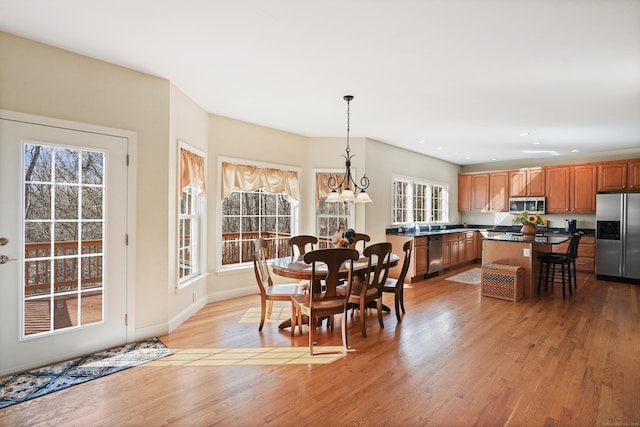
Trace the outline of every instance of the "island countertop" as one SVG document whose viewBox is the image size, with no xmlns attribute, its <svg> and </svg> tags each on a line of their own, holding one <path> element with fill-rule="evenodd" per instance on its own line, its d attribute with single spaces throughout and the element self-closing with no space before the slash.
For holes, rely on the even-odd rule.
<svg viewBox="0 0 640 427">
<path fill-rule="evenodd" d="M 504 235 L 499 235 L 483 237 L 483 240 L 491 240 L 505 242 L 530 243 L 537 244 L 549 244 L 553 245 L 562 243 L 570 239 L 566 236 L 554 235 L 551 236 L 547 235 L 536 236 L 532 238 L 529 238 L 522 235 L 506 234 L 502 234 Z"/>
</svg>

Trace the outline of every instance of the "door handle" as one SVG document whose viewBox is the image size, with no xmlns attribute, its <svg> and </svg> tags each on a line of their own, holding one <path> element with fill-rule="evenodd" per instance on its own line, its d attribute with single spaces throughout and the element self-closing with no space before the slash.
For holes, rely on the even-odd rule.
<svg viewBox="0 0 640 427">
<path fill-rule="evenodd" d="M 4 264 L 10 261 L 17 261 L 17 259 L 10 259 L 8 256 L 4 255 L 0 255 L 0 265 L 3 264 Z"/>
</svg>

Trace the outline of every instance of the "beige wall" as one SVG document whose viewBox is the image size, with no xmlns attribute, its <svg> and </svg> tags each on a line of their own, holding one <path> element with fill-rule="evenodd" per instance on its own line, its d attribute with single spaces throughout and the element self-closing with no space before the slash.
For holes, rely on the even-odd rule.
<svg viewBox="0 0 640 427">
<path fill-rule="evenodd" d="M 169 104 L 170 86 L 168 81 L 18 37 L 0 31 L 0 108 L 20 112 L 128 130 L 137 132 L 138 151 L 137 180 L 136 258 L 137 262 L 135 325 L 137 330 L 166 324 L 168 315 L 167 298 L 168 272 L 166 267 L 168 262 L 168 210 L 168 194 L 165 186 L 168 181 Z"/>
<path fill-rule="evenodd" d="M 212 114 L 209 117 L 209 170 L 208 191 L 210 195 L 209 210 L 209 230 L 207 239 L 209 254 L 209 271 L 208 288 L 210 300 L 217 301 L 258 292 L 252 267 L 238 270 L 220 272 L 216 270 L 222 242 L 217 238 L 222 233 L 218 219 L 220 211 L 220 185 L 218 165 L 220 157 L 246 160 L 252 162 L 262 162 L 304 170 L 308 169 L 307 160 L 307 141 L 305 137 Z M 305 173 L 301 173 L 301 188 L 305 188 L 308 178 Z M 300 230 L 306 230 L 308 226 L 303 216 Z M 306 209 L 302 200 L 301 213 Z M 276 281 L 283 280 L 273 276 Z"/>
<path fill-rule="evenodd" d="M 450 223 L 454 224 L 459 223 L 460 219 L 457 206 L 457 193 L 459 166 L 437 159 L 368 139 L 367 142 L 366 155 L 367 173 L 372 181 L 370 195 L 375 203 L 367 205 L 367 232 L 380 241 L 384 236 L 385 228 L 389 226 L 391 221 L 391 207 L 392 177 L 396 175 L 413 178 L 417 178 L 438 183 L 448 184 L 450 197 L 449 215 Z"/>
<path fill-rule="evenodd" d="M 179 200 L 178 177 L 179 152 L 178 141 L 188 144 L 203 153 L 207 153 L 209 144 L 208 137 L 209 115 L 192 100 L 174 85 L 170 85 L 170 117 L 168 155 L 168 176 L 167 187 L 168 209 L 167 240 L 168 261 L 167 265 L 168 275 L 168 307 L 169 331 L 175 328 L 206 303 L 208 293 L 206 276 L 180 290 L 176 286 L 178 281 L 177 270 L 177 216 Z M 205 193 L 205 202 L 211 201 L 211 208 L 215 207 L 215 191 Z M 209 266 L 205 265 L 204 272 L 209 271 Z"/>
</svg>

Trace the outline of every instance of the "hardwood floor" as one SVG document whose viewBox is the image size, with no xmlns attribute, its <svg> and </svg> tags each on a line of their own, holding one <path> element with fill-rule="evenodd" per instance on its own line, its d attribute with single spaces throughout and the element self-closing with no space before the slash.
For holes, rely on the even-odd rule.
<svg viewBox="0 0 640 427">
<path fill-rule="evenodd" d="M 640 425 L 640 286 L 598 281 L 591 275 L 579 274 L 577 294 L 563 301 L 559 285 L 547 294 L 514 303 L 480 296 L 480 287 L 443 280 L 459 270 L 408 286 L 405 290 L 406 314 L 402 323 L 397 324 L 394 313 L 384 314 L 385 329 L 380 329 L 371 310 L 366 339 L 361 337 L 358 316 L 349 319 L 349 339 L 352 350 L 347 356 L 328 363 L 234 365 L 230 362 L 211 366 L 157 366 L 145 365 L 0 410 L 0 426 L 68 425 L 171 426 L 254 426 L 267 424 L 277 426 L 401 426 L 559 426 Z M 307 348 L 306 326 L 304 335 L 291 338 L 288 330 L 278 330 L 277 323 L 266 324 L 261 334 L 257 331 L 258 323 L 240 323 L 248 309 L 260 306 L 258 295 L 208 305 L 170 335 L 159 338 L 171 348 L 206 354 L 229 348 Z M 319 345 L 340 345 L 340 332 L 337 325 L 333 333 L 322 327 L 318 337 Z M 385 303 L 392 306 L 392 295 L 385 295 Z"/>
</svg>

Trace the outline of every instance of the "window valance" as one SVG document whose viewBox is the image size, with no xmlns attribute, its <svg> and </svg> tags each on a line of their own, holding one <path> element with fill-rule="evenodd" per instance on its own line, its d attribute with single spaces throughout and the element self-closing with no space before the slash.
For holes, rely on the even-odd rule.
<svg viewBox="0 0 640 427">
<path fill-rule="evenodd" d="M 288 171 L 271 168 L 264 168 L 255 166 L 234 164 L 222 162 L 222 196 L 223 198 L 231 194 L 234 189 L 239 189 L 245 191 L 254 191 L 263 188 L 272 193 L 285 193 L 296 200 L 300 201 L 298 175 L 295 171 Z"/>
<path fill-rule="evenodd" d="M 180 150 L 180 192 L 182 193 L 187 186 L 191 185 L 197 188 L 199 192 L 204 193 L 206 192 L 205 172 L 204 158 L 201 156 L 181 147 Z"/>
<path fill-rule="evenodd" d="M 331 176 L 335 177 L 336 183 L 340 182 L 344 179 L 345 173 L 318 172 L 316 174 L 316 201 L 318 201 L 322 195 L 329 195 L 332 191 L 328 185 L 328 181 Z"/>
</svg>

